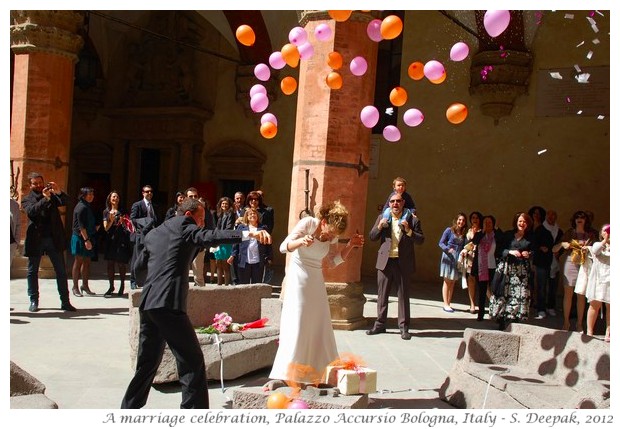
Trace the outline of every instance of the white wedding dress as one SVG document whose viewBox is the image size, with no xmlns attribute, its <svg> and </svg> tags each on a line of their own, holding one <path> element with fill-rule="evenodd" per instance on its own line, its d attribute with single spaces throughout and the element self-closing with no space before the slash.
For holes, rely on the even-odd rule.
<svg viewBox="0 0 620 429">
<path fill-rule="evenodd" d="M 308 247 L 303 246 L 292 252 L 286 271 L 280 327 L 279 346 L 269 378 L 304 383 L 313 383 L 308 377 L 303 377 L 302 371 L 289 370 L 289 364 L 298 369 L 302 366 L 310 366 L 320 377 L 329 363 L 338 358 L 338 352 L 332 327 L 327 295 L 322 269 L 324 258 L 328 268 L 343 262 L 337 247 L 338 238 L 330 242 L 322 242 L 317 239 Z M 319 224 L 319 219 L 307 217 L 300 220 L 293 230 L 280 246 L 280 252 L 287 253 L 287 242 L 315 232 Z"/>
</svg>

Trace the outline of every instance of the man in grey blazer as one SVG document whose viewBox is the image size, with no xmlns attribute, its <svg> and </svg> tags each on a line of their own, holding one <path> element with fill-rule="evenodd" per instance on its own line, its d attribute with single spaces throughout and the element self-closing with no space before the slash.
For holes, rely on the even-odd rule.
<svg viewBox="0 0 620 429">
<path fill-rule="evenodd" d="M 365 332 L 368 336 L 387 332 L 385 327 L 387 319 L 389 295 L 392 285 L 396 286 L 398 295 L 398 323 L 402 339 L 408 340 L 412 337 L 409 332 L 410 310 L 410 289 L 412 276 L 415 271 L 415 254 L 414 245 L 423 243 L 424 237 L 419 219 L 411 212 L 404 214 L 404 200 L 401 194 L 397 193 L 392 195 L 389 201 L 390 207 L 390 217 L 386 219 L 380 214 L 369 234 L 370 240 L 374 241 L 381 240 L 376 263 L 378 286 L 377 309 L 377 319 L 371 329 Z"/>
<path fill-rule="evenodd" d="M 187 299 L 189 287 L 189 265 L 200 248 L 227 243 L 234 243 L 253 238 L 264 244 L 271 243 L 271 238 L 267 231 L 259 231 L 213 230 L 204 228 L 205 208 L 197 199 L 184 199 L 179 209 L 184 214 L 170 218 L 145 236 L 145 247 L 148 254 L 148 267 L 139 307 L 140 315 L 140 329 L 137 361 L 135 374 L 129 385 L 120 408 L 142 408 L 146 403 L 150 388 L 163 355 L 166 342 L 176 359 L 182 391 L 181 408 L 209 408 L 206 372 L 203 355 L 193 326 L 187 314 Z"/>
</svg>

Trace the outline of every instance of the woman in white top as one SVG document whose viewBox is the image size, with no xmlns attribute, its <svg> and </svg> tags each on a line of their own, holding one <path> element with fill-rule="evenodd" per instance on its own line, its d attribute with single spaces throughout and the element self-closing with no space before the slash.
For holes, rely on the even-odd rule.
<svg viewBox="0 0 620 429">
<path fill-rule="evenodd" d="M 592 257 L 593 261 L 589 274 L 586 292 L 586 296 L 590 304 L 587 314 L 587 334 L 592 336 L 597 317 L 603 302 L 606 306 L 606 328 L 605 341 L 610 342 L 610 225 L 608 224 L 603 226 L 600 232 L 600 237 L 602 241 L 594 243 L 588 250 Z"/>
</svg>

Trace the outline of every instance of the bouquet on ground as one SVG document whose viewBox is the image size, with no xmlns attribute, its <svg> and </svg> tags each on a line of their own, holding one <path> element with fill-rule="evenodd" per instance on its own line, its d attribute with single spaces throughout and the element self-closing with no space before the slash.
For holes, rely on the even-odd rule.
<svg viewBox="0 0 620 429">
<path fill-rule="evenodd" d="M 263 318 L 252 322 L 244 323 L 234 323 L 232 317 L 225 312 L 214 314 L 213 322 L 210 326 L 197 328 L 197 332 L 203 334 L 217 334 L 238 332 L 253 328 L 260 328 L 264 327 L 269 319 L 267 318 Z"/>
</svg>

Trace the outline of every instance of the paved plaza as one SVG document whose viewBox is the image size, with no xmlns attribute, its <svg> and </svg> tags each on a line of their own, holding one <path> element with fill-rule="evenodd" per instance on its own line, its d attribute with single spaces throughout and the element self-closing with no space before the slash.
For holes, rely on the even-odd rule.
<svg viewBox="0 0 620 429">
<path fill-rule="evenodd" d="M 62 409 L 114 409 L 119 407 L 126 387 L 133 375 L 129 355 L 129 321 L 127 296 L 108 298 L 102 297 L 109 284 L 101 275 L 89 285 L 97 296 L 71 297 L 72 304 L 78 308 L 78 312 L 66 312 L 59 310 L 59 300 L 54 279 L 40 279 L 40 312 L 29 313 L 25 279 L 10 280 L 10 359 L 37 378 L 47 387 L 46 395 Z M 478 323 L 475 315 L 469 314 L 465 291 L 456 290 L 454 307 L 457 311 L 451 314 L 442 311 L 441 284 L 439 278 L 436 284 L 414 284 L 411 301 L 412 340 L 401 340 L 396 321 L 397 299 L 394 295 L 390 300 L 388 333 L 370 337 L 365 334 L 366 328 L 353 331 L 335 331 L 339 353 L 349 352 L 361 357 L 368 367 L 378 370 L 377 393 L 370 395 L 369 408 L 416 409 L 451 408 L 438 398 L 438 392 L 454 362 L 465 328 L 497 329 L 494 322 L 487 320 Z M 269 372 L 267 368 L 238 379 L 225 381 L 223 391 L 219 380 L 209 380 L 210 406 L 214 409 L 232 408 L 232 389 L 236 386 L 256 386 L 266 381 Z M 152 388 L 146 408 L 161 409 L 178 409 L 181 400 L 180 386 L 177 382 Z M 366 301 L 364 313 L 370 327 L 376 314 L 376 286 L 372 277 L 364 280 Z M 530 319 L 530 323 L 553 328 L 561 327 L 561 314 L 554 318 L 539 320 Z M 280 290 L 276 285 L 274 294 Z"/>
</svg>

